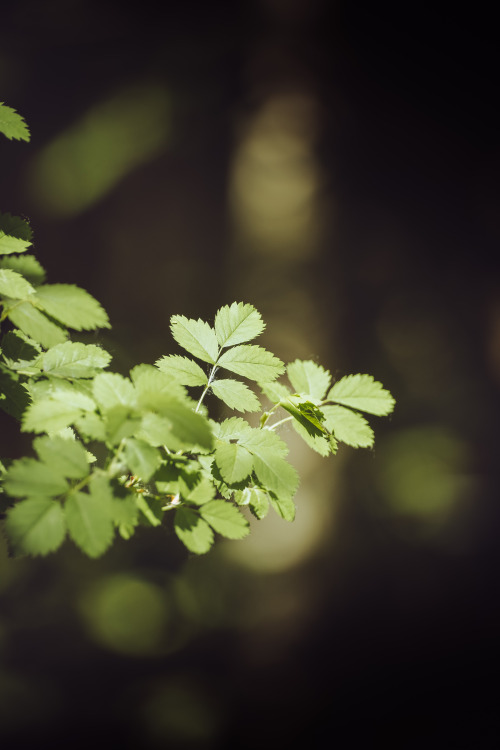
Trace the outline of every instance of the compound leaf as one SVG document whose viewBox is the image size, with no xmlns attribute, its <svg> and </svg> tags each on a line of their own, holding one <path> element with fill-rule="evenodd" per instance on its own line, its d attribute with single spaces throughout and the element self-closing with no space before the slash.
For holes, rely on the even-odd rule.
<svg viewBox="0 0 500 750">
<path fill-rule="evenodd" d="M 111 356 L 108 352 L 96 345 L 67 341 L 53 347 L 41 356 L 38 362 L 39 366 L 45 373 L 62 378 L 92 378 L 110 363 Z"/>
<path fill-rule="evenodd" d="M 125 406 L 131 409 L 135 409 L 137 401 L 134 387 L 131 381 L 120 374 L 114 373 L 101 373 L 94 378 L 93 385 L 93 394 L 95 399 L 103 411 L 107 411 L 117 406 Z"/>
<path fill-rule="evenodd" d="M 243 382 L 230 379 L 223 379 L 212 382 L 211 387 L 212 393 L 230 407 L 241 412 L 247 411 L 254 412 L 260 410 L 260 403 L 256 395 Z"/>
<path fill-rule="evenodd" d="M 66 284 L 50 284 L 38 287 L 36 293 L 37 304 L 49 315 L 67 326 L 77 330 L 92 330 L 98 328 L 110 328 L 108 316 L 98 301 L 86 291 L 74 285 Z"/>
<path fill-rule="evenodd" d="M 265 325 L 260 314 L 252 305 L 248 304 L 233 302 L 231 306 L 225 306 L 219 309 L 215 318 L 215 330 L 218 342 L 221 347 L 227 347 L 249 341 L 260 335 L 265 328 Z"/>
<path fill-rule="evenodd" d="M 334 384 L 327 396 L 327 401 L 333 401 L 341 405 L 383 417 L 393 411 L 395 401 L 389 391 L 383 388 L 382 384 L 374 379 L 371 375 L 363 374 L 347 375 Z"/>
<path fill-rule="evenodd" d="M 63 509 L 60 504 L 46 497 L 35 497 L 20 502 L 7 512 L 6 530 L 15 549 L 19 552 L 34 555 L 45 555 L 56 550 L 63 542 L 66 532 L 66 527 Z"/>
<path fill-rule="evenodd" d="M 28 142 L 30 139 L 30 132 L 23 117 L 12 108 L 0 102 L 0 132 L 4 134 L 8 139 L 22 140 Z"/>
<path fill-rule="evenodd" d="M 179 345 L 193 355 L 202 360 L 211 364 L 214 364 L 217 358 L 219 349 L 217 339 L 215 332 L 207 322 L 200 320 L 189 319 L 180 315 L 174 315 L 171 319 L 171 331 L 174 338 Z"/>
<path fill-rule="evenodd" d="M 204 520 L 208 522 L 216 532 L 230 539 L 241 539 L 248 535 L 249 531 L 249 523 L 237 508 L 233 505 L 222 500 L 213 500 L 201 506 L 200 513 Z"/>
<path fill-rule="evenodd" d="M 176 380 L 180 384 L 188 386 L 203 386 L 207 384 L 208 380 L 208 376 L 199 365 L 189 358 L 178 355 L 169 355 L 158 359 L 155 364 L 158 369 L 162 372 Z"/>
<path fill-rule="evenodd" d="M 181 507 L 175 512 L 174 524 L 174 528 L 178 537 L 187 548 L 192 552 L 196 554 L 203 554 L 209 551 L 213 543 L 214 537 L 213 532 L 208 523 L 199 516 L 197 512 L 185 507 Z"/>
<path fill-rule="evenodd" d="M 310 360 L 297 360 L 287 366 L 287 374 L 290 381 L 297 393 L 311 396 L 321 400 L 324 396 L 330 385 L 331 381 L 331 376 L 329 372 L 319 365 Z"/>
<path fill-rule="evenodd" d="M 336 439 L 354 448 L 363 447 L 372 447 L 374 443 L 374 433 L 367 421 L 362 415 L 341 406 L 325 406 L 323 409 L 325 416 L 325 424 L 330 431 L 334 433 Z"/>
<path fill-rule="evenodd" d="M 14 461 L 9 468 L 4 480 L 4 487 L 7 493 L 14 497 L 31 497 L 39 495 L 54 497 L 64 493 L 68 488 L 68 484 L 62 475 L 52 467 L 33 458 L 23 458 Z"/>
<path fill-rule="evenodd" d="M 254 345 L 239 345 L 228 350 L 218 359 L 218 365 L 235 373 L 253 380 L 264 382 L 269 382 L 275 380 L 284 370 L 284 366 L 282 362 L 270 352 L 260 346 Z"/>
<path fill-rule="evenodd" d="M 251 454 L 242 446 L 236 443 L 219 442 L 215 451 L 215 461 L 220 471 L 222 478 L 227 484 L 231 484 L 242 481 L 251 473 L 253 465 L 253 459 Z"/>
</svg>

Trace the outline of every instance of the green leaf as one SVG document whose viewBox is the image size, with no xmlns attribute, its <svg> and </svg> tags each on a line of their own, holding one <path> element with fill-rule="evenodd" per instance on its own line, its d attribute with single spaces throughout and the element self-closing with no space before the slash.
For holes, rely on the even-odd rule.
<svg viewBox="0 0 500 750">
<path fill-rule="evenodd" d="M 252 456 L 245 448 L 238 444 L 232 443 L 219 442 L 215 450 L 215 461 L 225 482 L 229 485 L 243 480 L 252 472 L 253 462 Z"/>
<path fill-rule="evenodd" d="M 10 269 L 0 269 L 0 294 L 13 299 L 24 299 L 32 294 L 36 291 L 31 284 L 20 274 Z"/>
<path fill-rule="evenodd" d="M 208 522 L 216 532 L 230 539 L 241 539 L 248 535 L 249 531 L 249 523 L 237 508 L 233 505 L 223 500 L 213 500 L 201 506 L 200 513 L 204 520 Z"/>
<path fill-rule="evenodd" d="M 334 384 L 327 396 L 327 401 L 333 401 L 339 404 L 375 415 L 384 416 L 393 411 L 395 401 L 389 391 L 384 389 L 381 383 L 374 380 L 371 375 L 363 374 L 347 375 Z"/>
<path fill-rule="evenodd" d="M 2 340 L 2 351 L 3 355 L 13 361 L 23 361 L 28 362 L 36 358 L 42 351 L 39 345 L 19 330 L 14 330 L 6 333 Z"/>
<path fill-rule="evenodd" d="M 140 429 L 141 423 L 140 417 L 133 412 L 129 407 L 119 404 L 105 411 L 104 422 L 106 434 L 106 443 L 113 445 L 117 445 L 125 438 L 136 435 Z"/>
<path fill-rule="evenodd" d="M 61 328 L 49 320 L 42 312 L 37 309 L 29 302 L 23 302 L 8 310 L 8 316 L 12 323 L 37 342 L 46 348 L 49 348 L 63 342 L 67 339 L 67 333 Z"/>
<path fill-rule="evenodd" d="M 219 309 L 215 318 L 215 330 L 218 342 L 221 347 L 226 347 L 231 346 L 249 341 L 261 334 L 265 327 L 260 314 L 252 305 L 248 304 L 234 302 L 231 306 L 225 306 Z"/>
<path fill-rule="evenodd" d="M 20 420 L 29 402 L 29 398 L 26 390 L 19 382 L 17 374 L 0 364 L 0 392 L 3 398 L 0 398 L 0 405 L 1 409 L 18 420 Z"/>
<path fill-rule="evenodd" d="M 4 134 L 8 139 L 22 140 L 28 142 L 30 139 L 30 132 L 23 117 L 17 113 L 14 109 L 0 102 L 0 132 Z"/>
<path fill-rule="evenodd" d="M 2 258 L 0 262 L 0 268 L 9 269 L 18 273 L 27 279 L 31 284 L 38 285 L 44 282 L 45 276 L 45 271 L 37 259 L 32 255 L 28 255 L 14 256 L 10 255 Z M 0 234 L 0 255 L 2 243 L 1 234 Z"/>
<path fill-rule="evenodd" d="M 301 423 L 296 420 L 292 420 L 292 426 L 297 433 L 306 443 L 309 447 L 319 454 L 324 457 L 328 456 L 332 451 L 329 438 L 318 434 L 311 434 L 310 430 L 306 429 Z"/>
<path fill-rule="evenodd" d="M 261 406 L 257 396 L 242 382 L 231 379 L 220 379 L 212 382 L 211 387 L 212 393 L 230 407 L 239 411 L 255 412 L 260 410 Z"/>
<path fill-rule="evenodd" d="M 108 365 L 112 356 L 106 351 L 95 345 L 67 341 L 53 347 L 41 356 L 38 363 L 40 367 L 44 372 L 53 376 L 64 378 L 92 378 Z"/>
<path fill-rule="evenodd" d="M 52 398 L 48 398 L 43 400 L 34 402 L 28 406 L 23 416 L 21 430 L 25 432 L 41 432 L 54 433 L 70 425 L 81 416 L 82 412 L 81 408 L 65 402 L 56 400 Z"/>
<path fill-rule="evenodd" d="M 95 413 L 86 413 L 76 419 L 74 423 L 79 433 L 87 439 L 92 440 L 104 441 L 106 435 L 105 424 L 99 415 Z"/>
<path fill-rule="evenodd" d="M 277 497 L 270 495 L 269 497 L 271 505 L 278 515 L 285 520 L 291 522 L 295 519 L 296 509 L 292 499 L 284 496 Z"/>
<path fill-rule="evenodd" d="M 84 290 L 74 285 L 64 284 L 49 284 L 37 288 L 36 294 L 37 304 L 49 315 L 67 326 L 77 330 L 92 330 L 98 328 L 110 328 L 108 316 L 98 301 Z"/>
<path fill-rule="evenodd" d="M 161 413 L 166 413 L 173 398 L 180 401 L 185 401 L 190 404 L 192 403 L 187 397 L 185 389 L 178 381 L 174 381 L 165 374 L 153 366 L 145 364 L 141 364 L 133 368 L 130 374 L 136 391 L 139 407 L 145 410 L 149 410 Z"/>
<path fill-rule="evenodd" d="M 154 503 L 149 504 L 144 495 L 137 494 L 135 500 L 138 508 L 143 516 L 142 521 L 145 521 L 154 527 L 161 525 L 161 515 L 159 516 Z"/>
<path fill-rule="evenodd" d="M 291 498 L 296 492 L 299 482 L 298 475 L 295 469 L 284 459 L 274 453 L 268 453 L 264 452 L 259 455 L 254 455 L 254 469 L 260 483 L 280 499 L 284 499 Z"/>
<path fill-rule="evenodd" d="M 161 463 L 161 455 L 158 450 L 142 440 L 132 437 L 126 439 L 124 452 L 126 462 L 131 472 L 136 475 L 145 482 L 149 480 Z"/>
<path fill-rule="evenodd" d="M 188 386 L 203 386 L 207 384 L 208 380 L 208 376 L 199 365 L 189 358 L 178 355 L 169 355 L 158 359 L 155 364 L 160 371 L 174 379 L 180 384 Z"/>
<path fill-rule="evenodd" d="M 252 437 L 254 433 L 254 429 L 250 427 L 247 421 L 239 417 L 232 417 L 220 423 L 214 422 L 211 423 L 214 435 L 221 440 L 224 440 L 228 442 L 234 440 L 244 441 Z"/>
<path fill-rule="evenodd" d="M 75 440 L 60 438 L 62 437 L 39 437 L 34 440 L 33 445 L 41 461 L 50 467 L 55 473 L 59 473 L 64 477 L 72 479 L 82 479 L 89 473 L 90 467 L 86 450 L 83 445 Z"/>
<path fill-rule="evenodd" d="M 65 504 L 64 511 L 69 533 L 74 542 L 89 556 L 95 558 L 103 554 L 112 543 L 114 531 L 108 486 L 104 482 L 93 479 L 90 485 L 90 493 L 78 492 L 69 496 Z"/>
<path fill-rule="evenodd" d="M 240 345 L 228 350 L 222 355 L 218 361 L 218 365 L 235 373 L 253 380 L 264 382 L 271 382 L 284 372 L 284 366 L 282 362 L 271 353 L 263 348 L 256 345 Z"/>
<path fill-rule="evenodd" d="M 172 398 L 162 411 L 162 415 L 164 415 L 171 425 L 171 429 L 175 437 L 188 447 L 198 446 L 210 450 L 213 446 L 213 438 L 209 423 L 203 415 L 195 413 L 191 408 L 177 400 Z"/>
<path fill-rule="evenodd" d="M 11 215 L 10 213 L 0 213 L 0 255 L 7 255 L 13 253 L 23 253 L 32 243 L 32 231 L 27 221 L 19 217 Z"/>
<path fill-rule="evenodd" d="M 235 494 L 236 502 L 240 505 L 248 505 L 254 516 L 260 520 L 264 518 L 267 514 L 269 509 L 269 497 L 268 493 L 261 489 L 256 487 L 250 487 L 252 488 L 247 488 L 241 492 Z"/>
<path fill-rule="evenodd" d="M 296 360 L 287 366 L 287 374 L 289 379 L 297 393 L 311 396 L 318 399 L 323 399 L 331 383 L 331 376 L 329 372 L 319 365 L 310 360 Z"/>
<path fill-rule="evenodd" d="M 325 416 L 325 424 L 330 431 L 334 433 L 336 439 L 354 448 L 363 447 L 372 447 L 374 443 L 374 433 L 370 426 L 364 417 L 359 414 L 341 406 L 325 406 L 323 409 Z"/>
<path fill-rule="evenodd" d="M 201 505 L 214 499 L 215 495 L 215 488 L 210 480 L 206 477 L 202 477 L 199 483 L 189 493 L 186 498 L 190 502 L 194 503 L 197 505 Z"/>
<path fill-rule="evenodd" d="M 67 491 L 68 485 L 63 476 L 52 467 L 33 458 L 23 458 L 14 461 L 9 468 L 4 480 L 4 487 L 6 492 L 13 497 L 27 497 L 41 495 L 45 497 L 61 495 Z"/>
<path fill-rule="evenodd" d="M 175 512 L 174 526 L 175 532 L 182 543 L 192 552 L 196 554 L 205 554 L 211 548 L 214 539 L 213 532 L 209 525 L 194 511 L 185 507 L 181 507 Z"/>
<path fill-rule="evenodd" d="M 290 397 L 280 402 L 281 407 L 289 412 L 305 429 L 312 436 L 316 435 L 320 436 L 325 433 L 325 429 L 322 423 L 324 419 L 323 412 L 318 409 L 312 402 L 300 400 L 293 396 Z"/>
<path fill-rule="evenodd" d="M 124 406 L 130 409 L 134 409 L 137 404 L 135 389 L 131 381 L 120 374 L 114 373 L 101 373 L 94 378 L 93 385 L 93 394 L 102 411 L 107 411 L 117 406 Z"/>
<path fill-rule="evenodd" d="M 251 452 L 262 457 L 271 453 L 283 458 L 288 454 L 288 446 L 276 433 L 268 429 L 252 429 L 250 435 L 240 442 Z"/>
<path fill-rule="evenodd" d="M 277 382 L 272 382 L 270 383 L 261 383 L 259 384 L 261 388 L 262 392 L 271 402 L 275 404 L 279 402 L 283 399 L 287 399 L 291 394 L 290 389 L 285 385 L 281 383 Z"/>
<path fill-rule="evenodd" d="M 60 504 L 46 497 L 35 497 L 20 502 L 8 511 L 5 527 L 8 536 L 18 552 L 34 555 L 45 555 L 56 550 L 63 542 L 66 532 L 64 513 Z"/>
<path fill-rule="evenodd" d="M 214 364 L 217 358 L 219 349 L 216 334 L 209 324 L 200 319 L 196 320 L 187 318 L 179 315 L 174 315 L 171 319 L 171 331 L 174 338 L 179 345 L 193 355 L 202 360 L 211 364 Z"/>
</svg>

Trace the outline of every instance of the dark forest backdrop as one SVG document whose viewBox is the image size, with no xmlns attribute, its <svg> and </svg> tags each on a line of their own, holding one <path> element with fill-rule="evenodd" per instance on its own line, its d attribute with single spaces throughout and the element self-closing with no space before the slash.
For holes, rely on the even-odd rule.
<svg viewBox="0 0 500 750">
<path fill-rule="evenodd" d="M 375 425 L 376 447 L 372 453 L 343 452 L 326 463 L 292 445 L 294 461 L 302 477 L 295 525 L 264 520 L 244 542 L 223 543 L 206 558 L 190 558 L 172 533 L 144 532 L 93 563 L 69 546 L 49 559 L 11 560 L 0 541 L 0 737 L 5 748 L 36 740 L 37 747 L 86 746 L 106 734 L 120 747 L 287 747 L 298 738 L 308 747 L 350 747 L 360 741 L 401 748 L 494 747 L 498 734 L 496 677 L 499 612 L 497 585 L 500 507 L 497 420 L 500 381 L 499 166 L 496 26 L 482 4 L 459 8 L 297 0 L 121 4 L 107 0 L 19 0 L 0 12 L 0 100 L 22 112 L 32 130 L 31 144 L 1 142 L 0 210 L 29 216 L 35 235 L 35 250 L 53 282 L 75 283 L 95 294 L 110 314 L 113 330 L 97 337 L 113 354 L 116 370 L 174 351 L 167 324 L 171 314 L 210 318 L 218 307 L 235 299 L 255 303 L 269 325 L 263 343 L 283 359 L 317 358 L 338 377 L 348 372 L 372 372 L 398 399 L 392 420 Z M 30 447 L 2 417 L 1 455 L 15 457 Z"/>
</svg>

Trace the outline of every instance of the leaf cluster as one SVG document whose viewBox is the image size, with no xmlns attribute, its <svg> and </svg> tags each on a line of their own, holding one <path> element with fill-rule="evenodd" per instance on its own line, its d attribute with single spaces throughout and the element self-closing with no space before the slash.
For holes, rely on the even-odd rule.
<svg viewBox="0 0 500 750">
<path fill-rule="evenodd" d="M 139 364 L 126 375 L 109 371 L 111 355 L 100 346 L 71 340 L 70 329 L 80 332 L 109 327 L 108 315 L 92 296 L 75 285 L 46 283 L 44 268 L 31 252 L 32 232 L 26 219 L 0 213 L 0 321 L 3 325 L 0 356 L 0 406 L 20 421 L 21 431 L 34 434 L 34 456 L 15 459 L 2 472 L 0 501 L 5 512 L 5 529 L 14 552 L 41 556 L 57 550 L 68 536 L 90 558 L 104 554 L 117 535 L 128 540 L 140 526 L 166 526 L 170 518 L 176 535 L 191 552 L 202 555 L 211 548 L 216 533 L 231 540 L 247 537 L 249 524 L 244 505 L 259 520 L 271 509 L 288 522 L 295 518 L 294 497 L 300 480 L 295 469 L 287 460 L 288 447 L 277 430 L 288 421 L 307 445 L 324 456 L 336 452 L 339 441 L 354 447 L 371 447 L 374 433 L 362 413 L 386 416 L 394 406 L 393 396 L 369 375 L 350 375 L 332 384 L 331 374 L 315 362 L 298 360 L 286 366 L 273 354 L 253 341 L 266 329 L 261 314 L 250 304 L 235 302 L 218 309 L 213 324 L 174 314 L 169 329 L 184 354 L 165 354 L 153 364 Z M 0 104 L 0 129 L 8 138 L 29 139 L 24 121 L 11 109 Z M 211 418 L 205 400 L 237 413 L 220 420 Z M 257 428 L 241 414 L 261 412 Z M 270 404 L 263 410 L 262 397 Z"/>
</svg>

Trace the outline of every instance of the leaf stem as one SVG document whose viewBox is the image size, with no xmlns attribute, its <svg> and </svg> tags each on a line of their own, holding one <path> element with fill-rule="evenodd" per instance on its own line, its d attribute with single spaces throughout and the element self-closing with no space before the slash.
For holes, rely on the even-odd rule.
<svg viewBox="0 0 500 750">
<path fill-rule="evenodd" d="M 209 376 L 207 384 L 204 389 L 202 393 L 194 413 L 198 413 L 204 398 L 212 383 L 214 379 L 215 374 L 218 368 L 216 362 L 213 366 Z"/>
<path fill-rule="evenodd" d="M 269 426 L 265 426 L 263 429 L 273 430 L 284 423 L 288 422 L 293 420 L 293 416 L 289 416 Z"/>
</svg>

